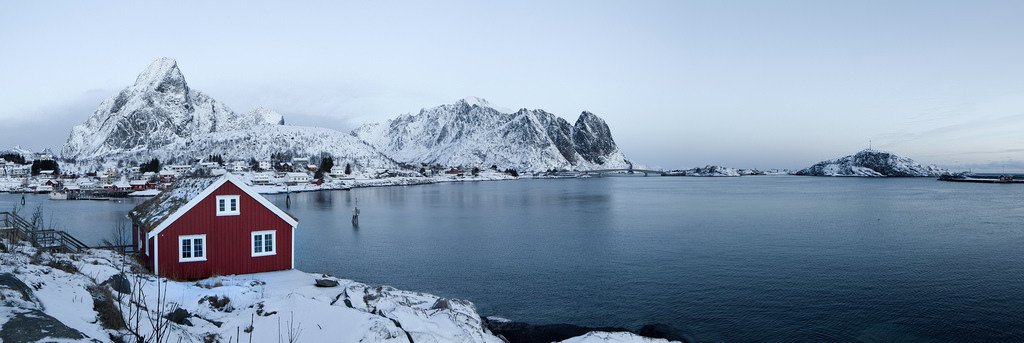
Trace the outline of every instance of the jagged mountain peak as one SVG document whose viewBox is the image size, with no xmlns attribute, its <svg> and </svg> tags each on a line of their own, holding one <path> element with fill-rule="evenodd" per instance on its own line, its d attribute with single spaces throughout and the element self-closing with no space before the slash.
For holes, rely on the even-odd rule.
<svg viewBox="0 0 1024 343">
<path fill-rule="evenodd" d="M 152 62 L 143 72 L 138 75 L 136 80 L 132 87 L 137 90 L 155 90 L 161 87 L 174 86 L 170 88 L 188 92 L 184 76 L 180 70 L 176 61 L 172 58 L 162 57 Z M 161 89 L 162 92 L 170 89 Z"/>
<path fill-rule="evenodd" d="M 479 97 L 473 96 L 469 96 L 459 100 L 459 101 L 471 106 L 491 107 L 491 104 L 485 99 Z"/>
<path fill-rule="evenodd" d="M 580 117 L 574 125 L 564 119 L 540 109 L 528 110 L 524 108 L 514 112 L 496 109 L 484 99 L 469 97 L 451 104 L 422 109 L 417 115 L 404 115 L 382 124 L 367 124 L 355 130 L 353 134 L 395 160 L 407 163 L 441 164 L 447 166 L 494 166 L 529 171 L 555 169 L 589 169 L 596 166 L 607 167 L 626 167 L 625 157 L 618 150 L 605 121 L 588 112 Z"/>
<path fill-rule="evenodd" d="M 135 83 L 102 102 L 86 122 L 73 128 L 68 140 L 61 153 L 64 158 L 90 158 L 130 151 L 155 149 L 196 134 L 242 129 L 268 124 L 267 120 L 278 119 L 271 124 L 279 123 L 281 118 L 270 113 L 236 113 L 222 103 L 188 86 L 177 62 L 170 58 L 160 58 L 153 62 L 137 76 Z"/>
</svg>

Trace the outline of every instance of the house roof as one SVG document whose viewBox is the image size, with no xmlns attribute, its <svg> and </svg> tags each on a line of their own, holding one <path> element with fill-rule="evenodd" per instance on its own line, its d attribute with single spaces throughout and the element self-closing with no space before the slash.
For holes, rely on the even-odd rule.
<svg viewBox="0 0 1024 343">
<path fill-rule="evenodd" d="M 275 206 L 262 196 L 252 190 L 242 182 L 227 174 L 222 176 L 210 177 L 188 177 L 179 179 L 174 182 L 171 188 L 162 192 L 132 209 L 129 213 L 129 217 L 144 230 L 150 232 L 149 237 L 153 236 L 189 210 L 226 182 L 232 182 L 258 202 L 292 225 L 297 225 L 297 218 Z"/>
</svg>

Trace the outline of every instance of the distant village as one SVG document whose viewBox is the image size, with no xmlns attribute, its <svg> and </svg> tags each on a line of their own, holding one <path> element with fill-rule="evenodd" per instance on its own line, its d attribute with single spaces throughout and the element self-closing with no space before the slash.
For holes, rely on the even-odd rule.
<svg viewBox="0 0 1024 343">
<path fill-rule="evenodd" d="M 137 165 L 120 163 L 103 167 L 96 166 L 89 168 L 81 164 L 59 160 L 50 150 L 40 152 L 10 151 L 0 153 L 0 192 L 51 194 L 52 199 L 99 199 L 132 196 L 152 196 L 170 187 L 176 179 L 185 176 L 216 176 L 230 173 L 238 176 L 253 186 L 265 186 L 260 192 L 271 193 L 266 187 L 278 186 L 285 190 L 343 189 L 352 187 L 344 182 L 359 179 L 378 180 L 392 178 L 461 178 L 479 176 L 483 174 L 499 175 L 503 178 L 520 176 L 515 170 L 509 169 L 498 171 L 496 166 L 484 171 L 477 167 L 469 168 L 433 166 L 411 166 L 407 169 L 367 171 L 355 172 L 351 163 L 335 164 L 332 156 L 308 157 L 292 157 L 276 156 L 263 160 L 225 160 L 222 156 L 212 155 L 194 163 L 162 164 L 157 158 Z"/>
</svg>

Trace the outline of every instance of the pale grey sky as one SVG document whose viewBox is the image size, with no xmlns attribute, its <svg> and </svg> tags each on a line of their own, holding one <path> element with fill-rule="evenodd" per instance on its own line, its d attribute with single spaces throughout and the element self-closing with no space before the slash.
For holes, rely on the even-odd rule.
<svg viewBox="0 0 1024 343">
<path fill-rule="evenodd" d="M 929 163 L 948 165 L 1024 165 L 1024 1 L 647 1 L 499 2 L 463 1 L 417 2 L 176 2 L 154 3 L 107 1 L 103 2 L 4 2 L 0 11 L 0 146 L 60 147 L 71 126 L 83 122 L 101 101 L 126 86 L 154 59 L 165 56 L 177 59 L 190 85 L 242 112 L 264 104 L 284 114 L 289 123 L 345 129 L 474 95 L 506 108 L 542 108 L 572 121 L 585 109 L 604 117 L 626 156 L 646 165 L 672 168 L 716 164 L 738 167 L 793 168 L 855 152 L 869 144 Z"/>
</svg>

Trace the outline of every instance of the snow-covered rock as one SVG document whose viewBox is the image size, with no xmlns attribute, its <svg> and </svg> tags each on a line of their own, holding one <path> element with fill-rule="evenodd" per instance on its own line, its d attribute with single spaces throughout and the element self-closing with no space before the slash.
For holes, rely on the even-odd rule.
<svg viewBox="0 0 1024 343">
<path fill-rule="evenodd" d="M 853 155 L 846 156 L 835 160 L 822 161 L 810 167 L 797 171 L 794 175 L 825 176 L 887 177 L 935 177 L 947 171 L 933 165 L 923 166 L 908 158 L 899 156 L 893 153 L 869 149 L 865 149 Z"/>
<path fill-rule="evenodd" d="M 584 111 L 574 124 L 545 111 L 524 109 L 514 112 L 505 112 L 494 107 L 484 99 L 470 97 L 454 103 L 421 110 L 417 115 L 406 114 L 386 122 L 363 125 L 352 133 L 396 161 L 413 164 L 440 164 L 446 166 L 491 166 L 528 171 L 555 169 L 583 170 L 598 168 L 626 168 L 629 164 L 617 147 L 606 123 L 594 114 Z"/>
<path fill-rule="evenodd" d="M 644 337 L 628 332 L 604 332 L 596 331 L 562 341 L 560 343 L 645 343 L 670 342 L 670 341 L 663 339 L 650 338 Z"/>
<path fill-rule="evenodd" d="M 262 118 L 263 122 L 276 125 L 285 125 L 285 121 L 283 115 L 271 109 L 261 106 L 259 106 L 250 111 L 249 116 L 256 118 Z"/>
<path fill-rule="evenodd" d="M 348 280 L 293 270 L 275 272 L 217 277 L 196 282 L 177 282 L 124 271 L 135 295 L 112 300 L 115 308 L 118 301 L 124 309 L 134 308 L 132 297 L 145 306 L 140 308 L 141 323 L 133 323 L 144 336 L 151 337 L 154 331 L 150 319 L 171 312 L 178 312 L 180 324 L 172 324 L 164 341 L 229 341 L 277 342 L 288 339 L 288 330 L 298 333 L 298 341 L 319 342 L 504 342 L 487 330 L 471 302 L 400 290 L 385 286 L 371 286 Z M 101 317 L 93 298 L 105 293 L 96 291 L 110 286 L 101 283 L 122 272 L 126 260 L 109 251 L 91 250 L 82 254 L 64 254 L 38 253 L 29 246 L 3 241 L 8 251 L 0 252 L 0 314 L 0 332 L 18 332 L 23 338 L 36 337 L 64 341 L 105 341 L 128 332 L 103 327 Z M 314 286 L 319 278 L 338 282 L 338 287 L 324 288 Z M 157 297 L 159 286 L 165 300 L 161 307 Z M 106 293 L 116 297 L 119 292 L 111 290 Z M 60 335 L 53 335 L 54 328 L 60 328 Z"/>
<path fill-rule="evenodd" d="M 118 153 L 156 149 L 194 135 L 251 128 L 261 126 L 279 124 L 282 120 L 268 111 L 257 111 L 241 114 L 235 112 L 219 101 L 189 87 L 175 60 L 168 58 L 162 58 L 155 61 L 138 76 L 134 84 L 124 89 L 116 95 L 104 101 L 85 123 L 74 127 L 62 151 L 62 158 L 87 159 Z"/>
<path fill-rule="evenodd" d="M 742 175 L 737 169 L 718 166 L 709 165 L 704 167 L 699 167 L 683 170 L 675 170 L 665 173 L 666 176 L 684 176 L 707 177 L 737 177 Z"/>
</svg>

